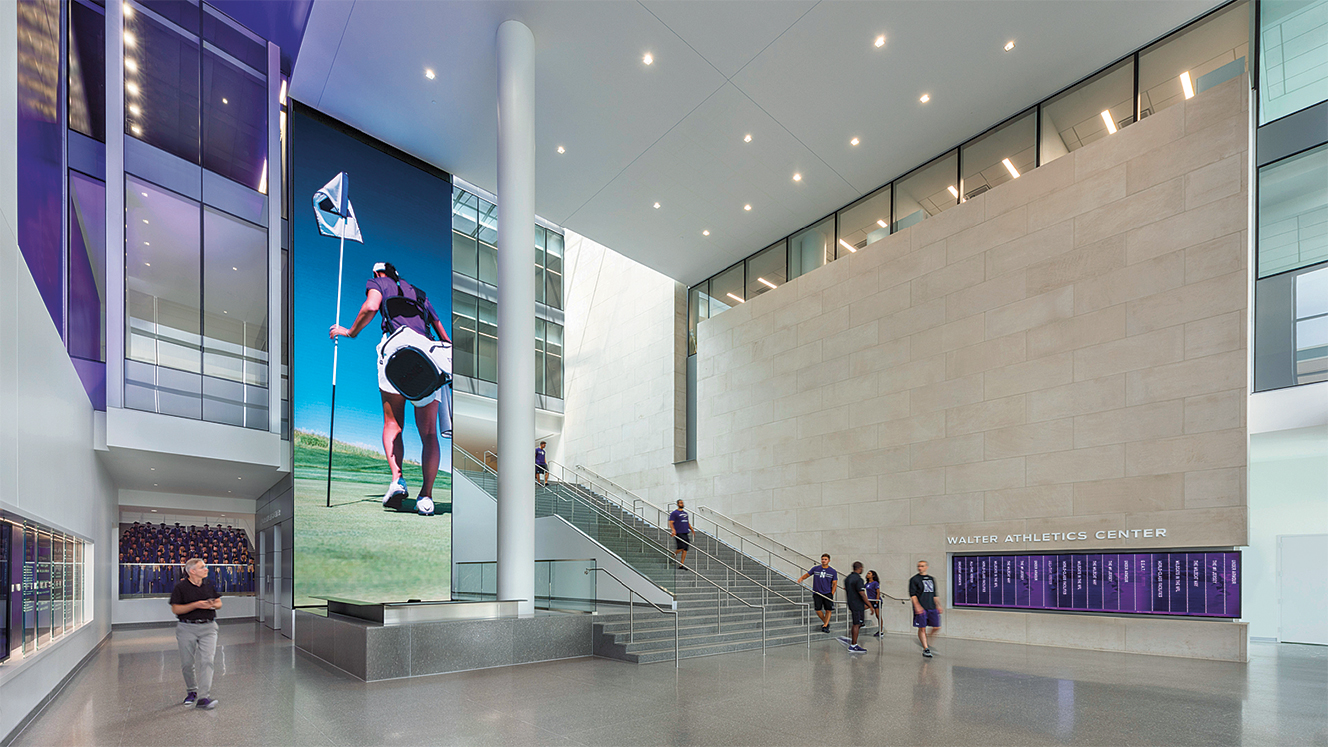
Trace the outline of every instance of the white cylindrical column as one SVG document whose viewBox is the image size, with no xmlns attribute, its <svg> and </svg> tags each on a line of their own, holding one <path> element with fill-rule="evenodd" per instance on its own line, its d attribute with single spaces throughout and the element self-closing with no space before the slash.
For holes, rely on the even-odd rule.
<svg viewBox="0 0 1328 747">
<path fill-rule="evenodd" d="M 522 615 L 534 613 L 534 544 L 535 494 L 533 444 L 535 429 L 535 235 L 534 44 L 532 32 L 519 21 L 509 20 L 500 25 L 497 35 L 498 61 L 498 340 L 497 353 L 498 385 L 497 412 L 498 437 L 497 592 L 499 600 L 524 599 L 519 608 Z"/>
</svg>

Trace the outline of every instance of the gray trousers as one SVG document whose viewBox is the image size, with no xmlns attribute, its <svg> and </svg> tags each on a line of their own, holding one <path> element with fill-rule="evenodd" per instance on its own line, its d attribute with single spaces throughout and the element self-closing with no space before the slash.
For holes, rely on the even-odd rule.
<svg viewBox="0 0 1328 747">
<path fill-rule="evenodd" d="M 213 664 L 218 634 L 218 626 L 216 622 L 197 624 L 178 622 L 176 630 L 176 636 L 182 663 L 182 670 L 187 692 L 196 692 L 199 698 L 209 698 L 213 676 Z"/>
</svg>

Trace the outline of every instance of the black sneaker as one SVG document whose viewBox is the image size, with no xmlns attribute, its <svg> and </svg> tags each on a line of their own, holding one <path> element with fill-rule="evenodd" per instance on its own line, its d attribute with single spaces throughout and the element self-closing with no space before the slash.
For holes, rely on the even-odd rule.
<svg viewBox="0 0 1328 747">
<path fill-rule="evenodd" d="M 830 629 L 828 625 L 826 625 L 821 627 L 821 632 L 824 633 L 829 633 Z"/>
<path fill-rule="evenodd" d="M 196 704 L 197 698 L 197 693 L 193 691 L 188 692 L 186 697 L 183 701 L 183 705 L 188 706 L 192 706 Z"/>
<path fill-rule="evenodd" d="M 873 636 L 878 638 L 883 637 L 883 632 L 881 631 L 877 631 L 873 633 Z"/>
<path fill-rule="evenodd" d="M 932 658 L 933 654 L 930 648 L 923 648 L 923 656 L 927 658 Z"/>
<path fill-rule="evenodd" d="M 196 708 L 201 709 L 210 710 L 215 709 L 218 703 L 217 699 L 205 698 L 197 699 Z"/>
</svg>

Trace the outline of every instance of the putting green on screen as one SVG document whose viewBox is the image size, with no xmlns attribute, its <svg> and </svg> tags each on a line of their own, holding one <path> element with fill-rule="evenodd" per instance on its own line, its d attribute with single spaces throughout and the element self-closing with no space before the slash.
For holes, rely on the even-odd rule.
<svg viewBox="0 0 1328 747">
<path fill-rule="evenodd" d="M 382 454 L 338 441 L 335 445 L 332 469 L 331 508 L 327 508 L 328 437 L 296 430 L 294 447 L 295 531 L 295 606 L 323 604 L 317 597 L 333 596 L 375 602 L 417 599 L 430 601 L 450 599 L 451 515 L 445 512 L 429 517 L 383 509 L 381 501 L 391 475 Z M 451 473 L 440 470 L 432 495 L 440 510 L 451 506 Z M 404 473 L 413 498 L 419 491 L 421 477 L 419 463 L 407 461 Z"/>
</svg>

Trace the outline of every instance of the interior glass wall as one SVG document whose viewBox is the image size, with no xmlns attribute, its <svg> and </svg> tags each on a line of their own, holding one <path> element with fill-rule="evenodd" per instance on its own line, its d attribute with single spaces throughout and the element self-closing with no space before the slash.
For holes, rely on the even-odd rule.
<svg viewBox="0 0 1328 747">
<path fill-rule="evenodd" d="M 743 294 L 745 290 L 744 264 L 740 263 L 714 277 L 711 282 L 711 317 L 745 301 Z"/>
<path fill-rule="evenodd" d="M 836 259 L 834 216 L 830 216 L 816 224 L 788 238 L 788 255 L 789 279 L 797 278 Z M 844 254 L 850 253 L 846 250 Z"/>
<path fill-rule="evenodd" d="M 1263 124 L 1291 114 L 1328 99 L 1328 0 L 1263 0 L 1259 5 L 1260 68 L 1259 81 L 1259 123 Z"/>
<path fill-rule="evenodd" d="M 710 284 L 708 280 L 689 289 L 688 298 L 688 355 L 695 355 L 697 348 L 697 328 L 699 323 L 710 317 L 710 299 L 709 294 Z"/>
<path fill-rule="evenodd" d="M 963 175 L 960 190 L 966 201 L 995 187 L 1017 178 L 1035 167 L 1036 139 L 1036 109 L 1020 115 L 965 145 L 962 149 L 961 158 Z"/>
<path fill-rule="evenodd" d="M 890 235 L 892 186 L 887 186 L 859 200 L 838 213 L 838 239 L 842 250 L 845 243 L 859 251 Z"/>
<path fill-rule="evenodd" d="M 0 514 L 0 642 L 0 661 L 32 654 L 73 632 L 87 622 L 84 571 L 84 542 L 77 538 L 18 517 Z"/>
<path fill-rule="evenodd" d="M 1041 105 L 1041 163 L 1046 164 L 1066 154 L 1110 135 L 1134 122 L 1134 61 L 1132 56 Z"/>
<path fill-rule="evenodd" d="M 105 303 L 106 271 L 106 206 L 105 183 L 75 171 L 69 171 L 69 238 L 67 286 L 68 300 L 68 321 L 67 342 L 70 355 L 89 361 L 104 362 L 106 354 L 106 326 Z"/>
<path fill-rule="evenodd" d="M 753 298 L 777 287 L 786 281 L 787 271 L 787 250 L 785 241 L 781 240 L 747 260 L 746 274 L 746 288 L 745 299 Z"/>
<path fill-rule="evenodd" d="M 126 3 L 125 24 L 125 130 L 127 134 L 194 164 L 199 163 L 200 140 L 201 50 L 198 37 L 162 19 Z M 186 3 L 159 3 L 157 9 L 161 6 L 197 14 L 197 7 Z"/>
<path fill-rule="evenodd" d="M 1139 58 L 1139 109 L 1141 117 L 1146 117 L 1240 75 L 1246 71 L 1250 36 L 1250 7 L 1245 1 L 1227 7 L 1168 37 L 1141 52 Z"/>
<path fill-rule="evenodd" d="M 954 150 L 936 159 L 899 180 L 894 186 L 894 213 L 896 217 L 894 231 L 899 231 L 956 206 L 959 202 L 958 151 Z"/>
<path fill-rule="evenodd" d="M 1259 170 L 1257 275 L 1261 278 L 1328 260 L 1328 145 L 1324 145 L 1263 167 Z"/>
<path fill-rule="evenodd" d="M 1328 267 L 1297 276 L 1295 290 L 1295 348 L 1296 384 L 1306 384 L 1328 380 Z"/>
</svg>

